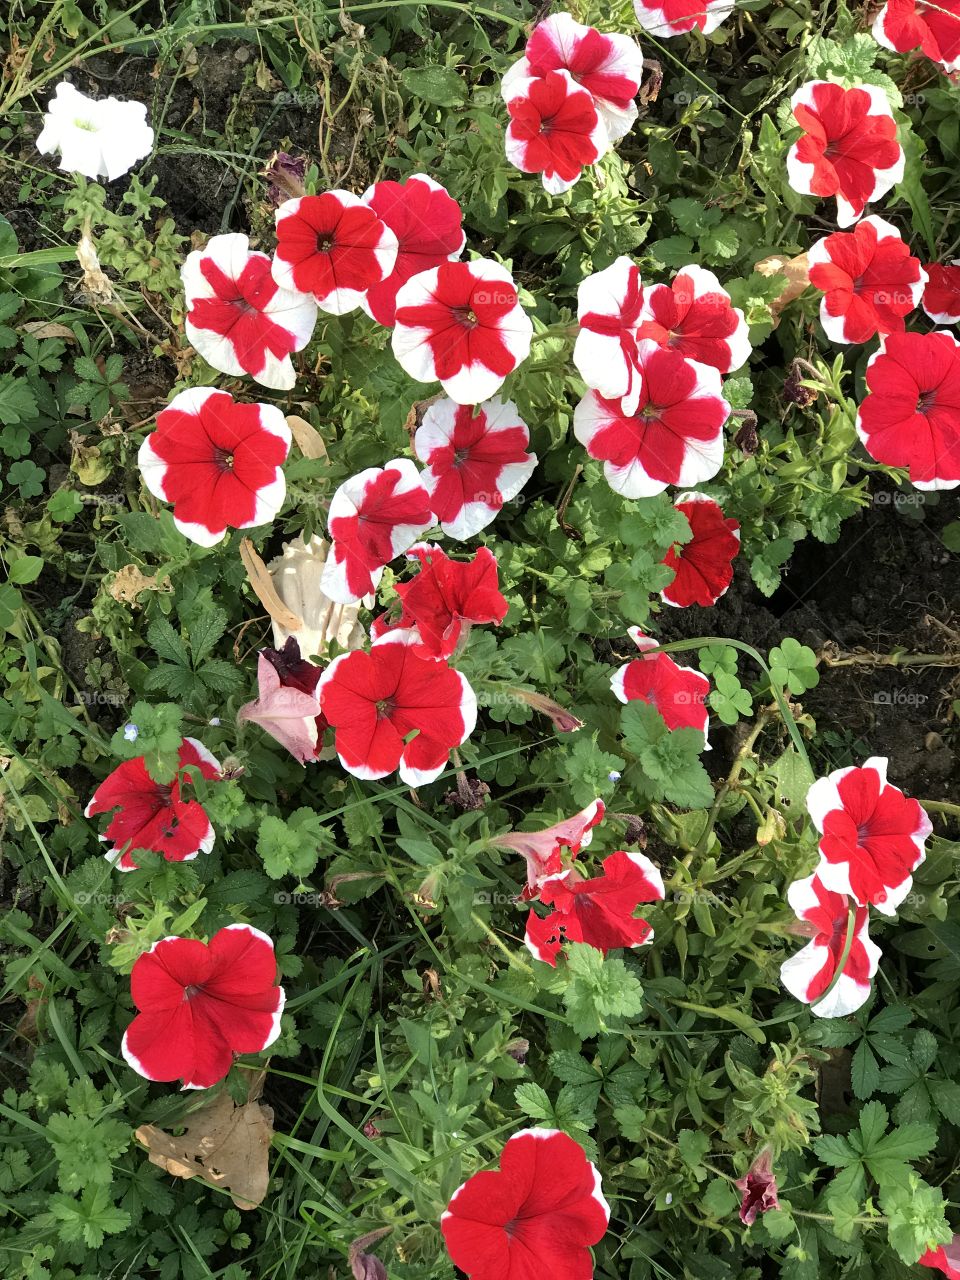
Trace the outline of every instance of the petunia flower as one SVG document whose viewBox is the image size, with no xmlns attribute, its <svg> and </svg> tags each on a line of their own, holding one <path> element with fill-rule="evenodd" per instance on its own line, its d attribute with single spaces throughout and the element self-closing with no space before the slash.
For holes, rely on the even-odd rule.
<svg viewBox="0 0 960 1280">
<path fill-rule="evenodd" d="M 133 1070 L 150 1081 L 183 1080 L 183 1088 L 209 1088 L 228 1075 L 235 1054 L 260 1053 L 279 1037 L 285 997 L 283 988 L 276 985 L 277 969 L 273 943 L 267 935 L 247 924 L 232 924 L 216 932 L 208 943 L 169 935 L 136 960 L 131 973 L 131 995 L 138 1012 L 124 1034 L 122 1054 Z"/>
<path fill-rule="evenodd" d="M 187 305 L 185 328 L 191 344 L 215 370 L 234 376 L 248 374 L 264 386 L 280 390 L 291 390 L 296 382 L 290 354 L 304 348 L 313 333 L 318 309 L 312 296 L 278 287 L 271 274 L 271 260 L 266 254 L 250 251 L 248 236 L 238 233 L 212 236 L 204 250 L 190 252 L 181 270 Z"/>
<path fill-rule="evenodd" d="M 634 11 L 642 28 L 661 38 L 666 38 L 685 34 L 698 29 L 705 35 L 711 34 L 729 15 L 735 7 L 735 0 L 634 0 Z"/>
<path fill-rule="evenodd" d="M 611 1211 L 601 1192 L 601 1176 L 578 1142 L 561 1131 L 535 1128 L 517 1132 L 505 1143 L 497 1170 L 485 1170 L 474 1175 L 455 1192 L 439 1223 L 447 1250 L 456 1267 L 474 1280 L 515 1280 L 591 1280 L 593 1270 L 589 1247 L 599 1242 L 607 1230 Z"/>
<path fill-rule="evenodd" d="M 335 730 L 335 746 L 342 766 L 352 775 L 367 780 L 385 777 L 397 770 L 402 781 L 413 788 L 436 780 L 447 764 L 450 751 L 465 742 L 475 727 L 477 706 L 475 694 L 465 677 L 444 662 L 421 657 L 415 651 L 417 634 L 403 630 L 393 630 L 374 641 L 368 653 L 360 650 L 334 658 L 321 677 L 318 690 L 322 711 Z"/>
<path fill-rule="evenodd" d="M 954 489 L 960 484 L 960 343 L 947 332 L 889 334 L 868 363 L 865 377 L 867 394 L 858 409 L 856 430 L 869 455 L 883 464 L 908 468 L 910 482 L 920 490 Z"/>
<path fill-rule="evenodd" d="M 820 304 L 820 319 L 827 336 L 835 343 L 865 343 L 875 336 L 905 331 L 904 317 L 919 304 L 928 275 L 917 258 L 913 257 L 896 228 L 877 216 L 867 216 L 856 224 L 850 232 L 838 232 L 817 240 L 808 252 L 809 282 L 824 294 Z"/>
<path fill-rule="evenodd" d="M 554 967 L 565 942 L 587 943 L 605 954 L 612 950 L 636 947 L 653 940 L 653 931 L 647 921 L 633 917 L 638 904 L 662 900 L 665 895 L 662 877 L 651 861 L 640 853 L 617 851 L 604 858 L 602 875 L 585 880 L 576 869 L 548 878 L 540 889 L 540 901 L 556 908 L 543 919 L 531 910 L 526 921 L 525 944 L 535 958 Z"/>
<path fill-rule="evenodd" d="M 439 381 L 447 395 L 459 404 L 478 404 L 496 394 L 506 377 L 528 356 L 533 332 L 532 322 L 521 306 L 512 276 L 502 265 L 484 258 L 471 261 L 446 263 L 412 277 L 399 289 L 391 349 L 407 375 L 421 382 Z"/>
<path fill-rule="evenodd" d="M 791 103 L 796 121 L 805 132 L 789 149 L 787 160 L 788 181 L 796 192 L 821 198 L 836 197 L 838 226 L 847 227 L 859 219 L 867 204 L 882 197 L 904 177 L 905 156 L 897 138 L 897 127 L 884 89 L 866 84 L 849 89 L 834 82 L 808 81 L 792 95 Z"/>
<path fill-rule="evenodd" d="M 112 181 L 124 175 L 140 160 L 150 154 L 154 143 L 154 131 L 146 122 L 146 105 L 137 102 L 121 101 L 112 96 L 96 100 L 87 97 L 66 81 L 59 83 L 44 116 L 43 128 L 35 144 L 42 155 L 60 152 L 59 169 L 81 174 L 90 179 L 105 178 Z"/>
<path fill-rule="evenodd" d="M 658 647 L 659 641 L 642 633 L 639 627 L 630 627 L 628 633 L 641 652 L 641 656 L 622 666 L 611 676 L 611 690 L 621 703 L 639 700 L 655 707 L 670 730 L 688 727 L 704 733 L 705 749 L 710 749 L 707 741 L 709 714 L 707 705 L 710 683 L 707 677 L 694 669 L 678 665 L 669 654 L 647 652 Z"/>
<path fill-rule="evenodd" d="M 544 188 L 551 195 L 562 194 L 576 184 L 584 169 L 596 163 L 609 147 L 608 135 L 592 94 L 580 85 L 565 70 L 549 70 L 544 77 L 516 78 L 504 90 L 510 120 L 505 137 L 506 159 L 522 172 L 540 174 Z"/>
<path fill-rule="evenodd" d="M 960 258 L 949 264 L 930 264 L 926 266 L 927 279 L 922 300 L 922 307 L 927 316 L 938 324 L 960 324 Z"/>
<path fill-rule="evenodd" d="M 367 637 L 359 618 L 359 605 L 334 602 L 322 589 L 323 570 L 332 547 L 328 541 L 315 534 L 306 543 L 301 535 L 290 542 L 283 543 L 281 555 L 271 560 L 267 566 L 273 586 L 282 603 L 303 622 L 303 626 L 292 632 L 276 619 L 272 618 L 274 648 L 280 649 L 290 637 L 295 637 L 299 651 L 306 655 L 322 655 L 333 642 L 341 649 L 353 649 L 361 646 Z M 373 608 L 374 600 L 372 596 L 361 601 L 369 608 Z"/>
<path fill-rule="evenodd" d="M 173 505 L 174 524 L 189 540 L 209 548 L 222 540 L 228 528 L 244 529 L 271 522 L 284 502 L 286 490 L 282 467 L 290 447 L 292 435 L 281 410 L 273 405 L 238 403 L 228 394 L 215 389 L 193 387 L 179 393 L 157 417 L 156 429 L 143 440 L 137 458 L 144 484 L 153 496 Z"/>
<path fill-rule="evenodd" d="M 749 1226 L 753 1224 L 759 1214 L 779 1209 L 777 1181 L 772 1168 L 772 1147 L 765 1146 L 751 1164 L 745 1175 L 733 1183 L 741 1192 L 742 1196 L 739 1216 L 742 1223 Z"/>
<path fill-rule="evenodd" d="M 99 786 L 83 811 L 87 817 L 116 810 L 101 839 L 111 845 L 105 854 L 122 872 L 138 869 L 130 851 L 142 849 L 158 852 L 169 862 L 193 861 L 199 853 L 208 853 L 214 846 L 215 832 L 201 804 L 196 799 L 184 800 L 182 793 L 187 767 L 195 766 L 204 779 L 213 780 L 221 777 L 221 765 L 197 739 L 184 738 L 179 749 L 177 771 L 172 781 L 164 784 L 156 782 L 147 771 L 144 756 L 122 762 Z"/>
<path fill-rule="evenodd" d="M 365 291 L 386 279 L 394 269 L 398 254 L 398 238 L 388 225 L 360 198 L 346 191 L 334 190 L 284 201 L 276 211 L 277 246 L 272 268 L 274 280 L 283 288 L 313 295 L 319 307 L 325 312 L 341 315 L 360 307 Z"/>
<path fill-rule="evenodd" d="M 595 28 L 578 23 L 569 13 L 561 12 L 549 16 L 537 25 L 528 40 L 523 56 L 509 68 L 501 83 L 501 94 L 508 102 L 513 87 L 519 80 L 545 77 L 549 71 L 562 70 L 591 95 L 611 143 L 618 141 L 630 130 L 637 117 L 638 111 L 635 100 L 640 88 L 643 72 L 643 57 L 639 46 L 630 36 L 617 33 L 602 33 Z"/>
<path fill-rule="evenodd" d="M 375 591 L 386 565 L 409 548 L 435 522 L 429 498 L 414 464 L 407 458 L 389 460 L 382 468 L 369 468 L 348 479 L 335 492 L 329 507 L 328 528 L 332 543 L 325 562 L 320 582 L 321 589 L 331 600 L 342 603 L 353 603 Z"/>
<path fill-rule="evenodd" d="M 642 315 L 643 291 L 639 269 L 628 257 L 622 256 L 604 270 L 586 276 L 578 287 L 578 319 L 579 327 L 572 358 L 586 385 L 609 400 L 628 398 L 627 411 L 631 411 L 639 393 L 639 375 L 637 369 L 637 337 Z"/>
<path fill-rule="evenodd" d="M 400 287 L 414 275 L 460 257 L 466 242 L 460 206 L 439 183 L 424 174 L 414 174 L 403 182 L 381 181 L 368 188 L 361 198 L 393 232 L 398 241 L 398 254 L 392 270 L 386 278 L 368 288 L 361 300 L 362 309 L 381 325 L 392 326 L 395 320 L 396 298 Z"/>
<path fill-rule="evenodd" d="M 960 0 L 887 0 L 873 23 L 872 32 L 876 40 L 886 48 L 899 52 L 907 52 L 919 47 L 924 55 L 940 65 L 943 71 L 949 73 L 960 70 Z"/>
<path fill-rule="evenodd" d="M 951 1280 L 960 1280 L 960 1235 L 955 1234 L 951 1241 L 934 1249 L 928 1249 L 918 1261 L 917 1265 L 939 1270 Z"/>
<path fill-rule="evenodd" d="M 821 999 L 835 979 L 845 946 L 849 919 L 847 893 L 831 891 L 822 880 L 822 862 L 820 870 L 807 878 L 793 882 L 787 892 L 787 901 L 813 938 L 805 947 L 787 959 L 781 966 L 781 980 L 785 988 L 798 1000 L 811 1006 L 811 1012 L 820 1017 L 842 1017 L 859 1010 L 868 998 L 882 951 L 868 937 L 868 907 L 860 906 L 856 908 L 853 941 L 841 975 L 826 999 Z"/>
<path fill-rule="evenodd" d="M 239 708 L 237 722 L 249 721 L 257 724 L 280 744 L 302 765 L 318 760 L 326 724 L 316 692 L 322 669 L 301 659 L 296 639 L 291 637 L 283 651 L 262 651 L 258 658 L 258 698 Z"/>
<path fill-rule="evenodd" d="M 893 915 L 912 887 L 912 872 L 925 860 L 925 841 L 933 826 L 920 804 L 886 781 L 887 758 L 873 756 L 861 767 L 846 767 L 817 780 L 808 791 L 805 804 L 816 829 L 821 833 L 819 845 L 821 860 L 817 874 L 824 886 L 836 894 L 848 894 L 860 905 L 872 905 L 885 915 Z"/>
<path fill-rule="evenodd" d="M 537 455 L 528 451 L 529 431 L 512 402 L 495 397 L 479 405 L 458 405 L 447 397 L 429 405 L 416 432 L 413 446 L 417 459 L 426 464 L 420 478 L 430 497 L 431 505 L 445 535 L 458 541 L 473 537 L 496 517 L 503 505 L 517 497 L 537 466 Z"/>
<path fill-rule="evenodd" d="M 598 798 L 574 816 L 544 829 L 532 832 L 510 831 L 492 838 L 489 842 L 496 847 L 509 849 L 522 855 L 526 863 L 526 884 L 520 896 L 520 901 L 527 901 L 538 896 L 541 888 L 547 879 L 564 871 L 563 850 L 567 849 L 570 862 L 591 843 L 593 830 L 603 819 L 605 812 L 604 802 Z"/>
<path fill-rule="evenodd" d="M 723 398 L 720 374 L 714 368 L 685 359 L 677 352 L 642 339 L 636 349 L 637 389 L 630 412 L 626 411 L 627 400 L 610 400 L 590 390 L 577 405 L 574 415 L 574 433 L 591 457 L 603 461 L 605 478 L 615 491 L 628 498 L 650 497 L 664 491 L 668 485 L 689 486 L 711 479 L 723 463 L 723 427 L 730 414 L 730 404 Z"/>
<path fill-rule="evenodd" d="M 732 562 L 740 550 L 740 527 L 737 520 L 725 518 L 722 509 L 714 500 L 697 493 L 683 493 L 676 498 L 674 505 L 688 520 L 693 536 L 687 543 L 669 550 L 662 563 L 676 570 L 675 579 L 660 593 L 664 602 L 677 607 L 688 607 L 694 604 L 711 607 L 726 592 L 733 579 Z"/>
<path fill-rule="evenodd" d="M 722 374 L 732 373 L 746 362 L 751 352 L 748 327 L 742 310 L 733 306 L 729 294 L 723 289 L 714 273 L 695 264 L 680 269 L 670 284 L 657 284 L 644 288 L 637 338 L 652 340 L 691 360 L 714 367 Z"/>
</svg>

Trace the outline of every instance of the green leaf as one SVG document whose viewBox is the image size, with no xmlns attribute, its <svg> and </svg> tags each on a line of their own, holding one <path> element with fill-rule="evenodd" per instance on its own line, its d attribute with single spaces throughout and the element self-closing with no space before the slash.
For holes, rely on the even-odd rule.
<svg viewBox="0 0 960 1280">
<path fill-rule="evenodd" d="M 515 1093 L 515 1101 L 522 1111 L 527 1115 L 536 1120 L 551 1120 L 554 1115 L 554 1110 L 546 1091 L 540 1086 L 531 1082 L 526 1082 L 517 1086 Z"/>
<path fill-rule="evenodd" d="M 26 585 L 35 581 L 40 575 L 44 566 L 44 560 L 42 556 L 24 555 L 11 562 L 9 569 L 9 581 L 17 585 Z"/>
<path fill-rule="evenodd" d="M 36 397 L 27 379 L 7 375 L 0 379 L 0 422 L 6 425 L 13 425 L 36 418 L 38 408 Z"/>
<path fill-rule="evenodd" d="M 436 106 L 455 107 L 462 105 L 466 100 L 469 92 L 466 82 L 455 70 L 439 65 L 428 65 L 404 68 L 400 74 L 400 78 L 405 87 L 419 100 Z"/>
</svg>

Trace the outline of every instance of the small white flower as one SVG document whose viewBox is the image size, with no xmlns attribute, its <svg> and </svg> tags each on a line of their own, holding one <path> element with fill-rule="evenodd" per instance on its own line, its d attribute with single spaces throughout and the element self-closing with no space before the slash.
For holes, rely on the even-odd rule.
<svg viewBox="0 0 960 1280">
<path fill-rule="evenodd" d="M 136 741 L 139 735 L 139 728 L 133 723 L 127 723 L 124 727 L 123 734 L 125 740 L 131 742 Z"/>
<path fill-rule="evenodd" d="M 67 82 L 60 82 L 44 116 L 44 125 L 36 144 L 41 154 L 60 153 L 60 168 L 93 179 L 103 177 L 111 181 L 124 175 L 151 151 L 154 143 L 154 131 L 146 122 L 146 106 L 140 103 L 120 101 L 113 97 L 96 100 L 88 98 Z"/>
<path fill-rule="evenodd" d="M 608 774 L 608 780 L 612 782 L 616 782 L 620 780 L 622 776 L 620 772 L 616 771 L 610 771 Z"/>
<path fill-rule="evenodd" d="M 672 1204 L 673 1198 L 673 1194 L 668 1192 L 665 1196 L 665 1204 L 668 1205 Z"/>
<path fill-rule="evenodd" d="M 208 722 L 209 726 L 214 727 L 219 727 L 221 724 L 221 719 L 218 717 L 212 717 Z"/>
</svg>

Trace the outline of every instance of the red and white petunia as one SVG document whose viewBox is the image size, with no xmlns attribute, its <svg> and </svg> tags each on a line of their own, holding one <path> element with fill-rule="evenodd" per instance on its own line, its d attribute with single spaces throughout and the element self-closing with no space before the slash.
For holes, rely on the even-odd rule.
<svg viewBox="0 0 960 1280">
<path fill-rule="evenodd" d="M 203 807 L 196 799 L 183 799 L 182 789 L 190 776 L 184 771 L 193 765 L 207 781 L 221 778 L 221 764 L 200 742 L 192 738 L 184 738 L 179 749 L 177 773 L 170 783 L 158 783 L 148 773 L 143 756 L 122 762 L 100 785 L 83 811 L 87 817 L 116 810 L 102 838 L 110 847 L 105 854 L 122 872 L 138 869 L 130 851 L 141 849 L 158 852 L 169 862 L 190 861 L 214 848 L 215 832 Z"/>
<path fill-rule="evenodd" d="M 428 406 L 414 439 L 414 453 L 426 466 L 420 478 L 430 496 L 431 505 L 445 535 L 456 540 L 468 539 L 492 522 L 504 504 L 518 496 L 537 466 L 537 455 L 528 451 L 529 431 L 512 402 L 495 397 L 479 405 L 459 405 L 446 397 Z"/>
<path fill-rule="evenodd" d="M 173 505 L 174 524 L 188 539 L 207 548 L 220 542 L 229 528 L 244 529 L 272 522 L 283 503 L 287 491 L 282 467 L 288 455 L 292 437 L 281 409 L 271 405 L 238 403 L 227 393 L 211 388 L 192 387 L 178 394 L 158 416 L 155 430 L 145 438 L 138 452 L 138 463 L 145 486 L 157 498 Z"/>
<path fill-rule="evenodd" d="M 250 251 L 248 236 L 238 233 L 213 236 L 203 250 L 190 252 L 181 270 L 187 308 L 185 327 L 188 340 L 214 369 L 233 376 L 247 374 L 263 385 L 278 390 L 291 390 L 296 382 L 290 353 L 302 350 L 310 339 L 316 322 L 317 306 L 312 296 L 279 287 L 271 275 L 271 260 L 266 254 Z"/>
<path fill-rule="evenodd" d="M 309 195 L 285 201 L 276 211 L 277 246 L 273 262 L 273 278 L 283 288 L 313 295 L 322 311 L 334 314 L 345 314 L 359 307 L 367 290 L 385 280 L 394 270 L 398 254 L 398 237 L 369 205 L 353 194 L 342 190 L 332 190 L 319 195 Z"/>
<path fill-rule="evenodd" d="M 573 352 L 574 363 L 587 386 L 609 400 L 627 399 L 626 410 L 630 411 L 639 394 L 639 376 L 637 368 L 637 346 L 638 330 L 642 317 L 643 291 L 639 269 L 627 256 L 620 256 L 606 269 L 586 276 L 578 288 L 578 316 L 579 330 Z"/>
<path fill-rule="evenodd" d="M 603 820 L 605 809 L 603 801 L 598 798 L 577 814 L 547 828 L 530 832 L 510 831 L 492 838 L 490 843 L 501 848 L 506 848 L 521 854 L 526 861 L 526 883 L 519 900 L 527 901 L 537 897 L 546 880 L 564 871 L 563 850 L 567 849 L 570 862 L 592 842 L 594 828 Z"/>
<path fill-rule="evenodd" d="M 869 997 L 871 986 L 882 952 L 868 937 L 868 907 L 860 906 L 856 909 L 853 941 L 841 975 L 826 999 L 821 999 L 834 980 L 845 946 L 848 924 L 848 899 L 845 893 L 830 891 L 817 873 L 790 885 L 787 894 L 788 903 L 812 933 L 812 940 L 798 952 L 787 959 L 781 966 L 781 980 L 785 988 L 801 1002 L 812 1006 L 811 1012 L 820 1017 L 843 1017 L 859 1010 Z"/>
<path fill-rule="evenodd" d="M 506 377 L 528 356 L 533 332 L 532 322 L 522 308 L 511 274 L 501 265 L 486 258 L 465 262 L 448 262 L 412 277 L 399 289 L 391 348 L 404 371 L 420 382 L 439 381 L 447 395 L 459 404 L 478 404 L 496 394 Z"/>
<path fill-rule="evenodd" d="M 729 294 L 723 289 L 714 273 L 695 264 L 681 269 L 674 277 L 670 285 L 660 284 L 646 287 L 643 292 L 641 318 L 637 331 L 637 338 L 649 339 L 672 349 L 682 356 L 716 368 L 722 374 L 732 373 L 746 362 L 751 352 L 748 327 L 742 310 L 733 306 Z"/>
<path fill-rule="evenodd" d="M 676 571 L 673 581 L 660 592 L 665 603 L 678 607 L 694 605 L 711 606 L 728 590 L 733 578 L 732 562 L 740 550 L 740 525 L 735 519 L 725 517 L 719 504 L 702 494 L 685 492 L 676 498 L 674 505 L 687 519 L 693 535 L 688 543 L 670 549 L 662 562 Z"/>
<path fill-rule="evenodd" d="M 938 1269 L 951 1280 L 960 1280 L 960 1235 L 955 1234 L 950 1242 L 935 1249 L 928 1249 L 918 1261 L 918 1265 L 933 1269 Z"/>
<path fill-rule="evenodd" d="M 574 81 L 591 94 L 611 143 L 618 141 L 630 130 L 638 115 L 635 99 L 639 91 L 643 73 L 643 55 L 635 40 L 625 34 L 605 33 L 576 22 L 569 13 L 552 14 L 537 25 L 527 42 L 523 56 L 509 68 L 501 83 L 501 94 L 508 101 L 514 84 L 523 79 L 540 78 L 555 70 L 566 70 Z"/>
<path fill-rule="evenodd" d="M 601 1176 L 578 1143 L 561 1131 L 535 1128 L 514 1133 L 502 1150 L 499 1170 L 484 1170 L 474 1175 L 455 1192 L 441 1218 L 441 1230 L 448 1253 L 457 1268 L 473 1280 L 543 1280 L 592 1280 L 593 1268 L 589 1247 L 601 1241 L 609 1223 L 610 1209 L 601 1192 Z"/>
<path fill-rule="evenodd" d="M 622 666 L 611 676 L 611 690 L 620 702 L 642 701 L 655 707 L 670 730 L 690 727 L 704 733 L 705 749 L 710 749 L 707 741 L 709 714 L 707 704 L 710 687 L 708 678 L 696 670 L 678 665 L 669 654 L 648 652 L 658 648 L 659 641 L 642 633 L 639 627 L 630 627 L 628 633 L 641 652 L 641 656 Z"/>
<path fill-rule="evenodd" d="M 960 485 L 960 343 L 947 332 L 939 330 L 927 334 L 915 333 L 891 334 L 868 362 L 866 373 L 867 394 L 858 409 L 856 430 L 870 456 L 886 465 L 908 468 L 910 482 L 920 490 L 952 489 Z"/>
<path fill-rule="evenodd" d="M 634 0 L 634 11 L 642 28 L 661 38 L 666 38 L 686 34 L 698 28 L 705 35 L 712 33 L 730 14 L 735 7 L 735 0 Z"/>
<path fill-rule="evenodd" d="M 896 227 L 873 215 L 864 218 L 849 232 L 838 232 L 817 240 L 808 252 L 809 282 L 824 294 L 820 304 L 820 319 L 827 336 L 835 343 L 865 343 L 875 336 L 905 331 L 904 319 L 919 303 L 928 277 L 919 260 L 912 256 Z"/>
<path fill-rule="evenodd" d="M 633 913 L 640 904 L 663 900 L 664 886 L 659 870 L 643 854 L 632 852 L 618 851 L 604 858 L 602 875 L 587 880 L 575 869 L 548 879 L 540 889 L 540 901 L 555 908 L 543 919 L 531 909 L 526 922 L 525 945 L 535 958 L 555 967 L 557 957 L 566 942 L 587 943 L 605 954 L 612 950 L 637 947 L 653 940 L 653 930 L 645 920 L 636 918 Z"/>
<path fill-rule="evenodd" d="M 867 204 L 882 197 L 904 177 L 905 156 L 897 137 L 897 127 L 884 89 L 868 84 L 847 89 L 835 82 L 811 81 L 801 86 L 792 96 L 793 115 L 804 133 L 789 149 L 787 160 L 788 181 L 796 192 L 821 198 L 836 197 L 838 226 L 847 227 L 859 219 Z"/>
<path fill-rule="evenodd" d="M 610 400 L 591 390 L 577 405 L 574 415 L 574 433 L 592 458 L 604 461 L 604 475 L 613 490 L 630 499 L 648 497 L 663 492 L 669 484 L 683 486 L 702 483 L 717 474 L 723 462 L 723 426 L 730 414 L 730 405 L 723 398 L 720 374 L 714 368 L 685 359 L 675 351 L 646 340 L 639 341 L 636 353 L 637 386 L 633 409 L 626 413 L 627 400 Z"/>
<path fill-rule="evenodd" d="M 369 652 L 357 650 L 333 659 L 320 678 L 318 692 L 323 713 L 336 732 L 335 745 L 342 767 L 355 776 L 367 780 L 383 778 L 397 770 L 402 781 L 413 788 L 436 780 L 447 764 L 450 751 L 465 742 L 475 727 L 477 707 L 475 694 L 465 677 L 443 661 L 422 657 L 414 650 L 420 639 L 415 632 L 392 629 L 374 641 Z"/>
<path fill-rule="evenodd" d="M 919 47 L 923 53 L 948 73 L 960 70 L 960 0 L 888 0 L 874 21 L 872 31 L 875 38 L 884 47 L 899 52 L 907 52 Z"/>
<path fill-rule="evenodd" d="M 884 914 L 893 915 L 912 887 L 912 872 L 925 860 L 925 841 L 933 826 L 920 804 L 886 781 L 887 758 L 872 757 L 861 767 L 846 767 L 817 780 L 808 791 L 805 804 L 816 829 L 821 833 L 819 845 L 821 861 L 817 874 L 824 885 L 837 894 L 850 894 L 860 905 L 873 905 Z"/>
<path fill-rule="evenodd" d="M 596 163 L 608 148 L 609 141 L 606 129 L 592 94 L 564 70 L 551 70 L 541 77 L 516 78 L 504 88 L 504 94 L 510 119 L 505 136 L 506 158 L 522 172 L 540 174 L 544 189 L 553 196 L 570 189 L 579 179 L 584 169 Z"/>
<path fill-rule="evenodd" d="M 335 492 L 329 507 L 328 528 L 332 544 L 323 568 L 320 588 L 331 600 L 342 603 L 354 602 L 375 591 L 386 565 L 411 547 L 434 522 L 429 496 L 412 461 L 399 458 L 388 462 L 381 468 L 368 468 L 347 480 Z"/>
<path fill-rule="evenodd" d="M 290 636 L 282 650 L 263 650 L 258 656 L 258 698 L 239 708 L 237 722 L 249 721 L 255 723 L 289 751 L 300 764 L 317 761 L 323 742 L 323 733 L 327 726 L 315 691 L 323 669 L 302 659 L 296 639 Z"/>
<path fill-rule="evenodd" d="M 386 278 L 368 288 L 360 301 L 363 310 L 381 325 L 392 326 L 395 319 L 397 293 L 402 285 L 416 274 L 460 257 L 466 242 L 460 206 L 439 183 L 424 174 L 414 174 L 402 182 L 387 180 L 376 183 L 367 189 L 361 198 L 393 232 L 398 242 L 398 252 L 394 266 Z"/>
<path fill-rule="evenodd" d="M 922 306 L 925 313 L 937 324 L 960 324 L 960 260 L 955 260 L 950 264 L 930 264 L 926 265 L 927 280 L 922 299 Z"/>
<path fill-rule="evenodd" d="M 121 1050 L 126 1061 L 141 1076 L 154 1081 L 183 1080 L 183 1088 L 209 1088 L 227 1076 L 236 1054 L 258 1053 L 273 1043 L 280 1034 L 285 993 L 276 983 L 277 967 L 272 939 L 248 924 L 232 924 L 216 932 L 208 942 L 168 935 L 136 960 L 131 973 L 131 995 L 138 1012 L 124 1034 Z"/>
</svg>

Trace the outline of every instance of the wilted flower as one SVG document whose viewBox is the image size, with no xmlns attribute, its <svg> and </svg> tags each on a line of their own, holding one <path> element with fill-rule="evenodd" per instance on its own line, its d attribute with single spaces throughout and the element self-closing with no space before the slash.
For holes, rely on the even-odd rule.
<svg viewBox="0 0 960 1280">
<path fill-rule="evenodd" d="M 59 150 L 61 170 L 79 173 L 93 180 L 103 177 L 110 181 L 125 175 L 136 162 L 148 155 L 153 147 L 154 131 L 146 122 L 146 106 L 140 103 L 121 101 L 113 97 L 96 100 L 87 97 L 67 82 L 60 82 L 44 116 L 44 126 L 36 141 L 37 149 L 44 155 Z"/>
<path fill-rule="evenodd" d="M 742 1201 L 740 1211 L 740 1219 L 746 1225 L 751 1225 L 759 1214 L 775 1209 L 779 1209 L 776 1178 L 772 1170 L 772 1148 L 764 1147 L 755 1159 L 745 1175 L 733 1184 L 742 1191 Z"/>
<path fill-rule="evenodd" d="M 573 816 L 545 829 L 529 832 L 509 831 L 490 840 L 493 846 L 510 849 L 524 856 L 527 866 L 527 882 L 521 895 L 521 900 L 529 900 L 537 896 L 547 878 L 563 872 L 563 850 L 568 848 L 570 861 L 591 843 L 593 829 L 603 820 L 605 809 L 603 801 L 599 798 Z"/>
<path fill-rule="evenodd" d="M 365 639 L 364 629 L 359 620 L 359 603 L 371 609 L 374 603 L 373 597 L 366 597 L 358 603 L 341 603 L 331 600 L 322 589 L 322 575 L 332 545 L 316 533 L 306 543 L 301 533 L 293 541 L 283 544 L 282 554 L 270 561 L 267 567 L 277 594 L 290 611 L 302 620 L 304 626 L 292 633 L 277 619 L 272 620 L 274 647 L 280 649 L 291 636 L 295 637 L 301 654 L 307 656 L 322 655 L 333 642 L 342 650 L 361 647 Z"/>
<path fill-rule="evenodd" d="M 673 606 L 686 607 L 695 604 L 711 606 L 728 590 L 733 578 L 732 562 L 740 550 L 740 527 L 737 520 L 725 518 L 719 503 L 699 493 L 683 493 L 676 498 L 673 506 L 688 519 L 693 535 L 687 543 L 668 551 L 663 563 L 676 570 L 675 578 L 661 593 L 662 600 Z"/>
</svg>

